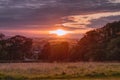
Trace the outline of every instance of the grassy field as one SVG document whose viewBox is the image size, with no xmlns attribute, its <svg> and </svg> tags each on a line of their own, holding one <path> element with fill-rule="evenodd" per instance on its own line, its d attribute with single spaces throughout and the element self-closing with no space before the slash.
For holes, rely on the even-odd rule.
<svg viewBox="0 0 120 80">
<path fill-rule="evenodd" d="M 84 63 L 81 62 L 77 63 L 0 63 L 0 80 L 120 80 L 120 63 L 86 63 L 88 62 Z"/>
</svg>

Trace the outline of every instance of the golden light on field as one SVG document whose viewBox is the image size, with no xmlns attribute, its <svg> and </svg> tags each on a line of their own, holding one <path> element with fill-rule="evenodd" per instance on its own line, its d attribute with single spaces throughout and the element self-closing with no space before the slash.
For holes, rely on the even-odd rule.
<svg viewBox="0 0 120 80">
<path fill-rule="evenodd" d="M 59 36 L 63 36 L 71 32 L 61 29 L 56 29 L 58 30 L 50 31 L 48 32 L 51 34 L 55 34 Z"/>
</svg>

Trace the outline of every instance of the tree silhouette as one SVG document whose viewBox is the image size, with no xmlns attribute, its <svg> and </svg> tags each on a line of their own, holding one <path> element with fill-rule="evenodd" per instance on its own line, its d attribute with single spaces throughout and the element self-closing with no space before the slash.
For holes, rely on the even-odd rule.
<svg viewBox="0 0 120 80">
<path fill-rule="evenodd" d="M 42 54 L 40 55 L 40 59 L 42 59 L 48 61 L 50 57 L 51 51 L 51 46 L 49 42 L 45 44 L 42 50 Z"/>
<path fill-rule="evenodd" d="M 32 44 L 32 39 L 24 37 L 25 36 L 16 35 L 18 36 L 15 36 L 7 40 L 8 47 L 9 59 L 12 60 L 24 60 L 25 57 L 28 57 L 31 52 Z"/>
<path fill-rule="evenodd" d="M 8 58 L 6 57 L 8 53 L 7 54 L 6 45 L 6 40 L 4 40 L 5 35 L 1 33 L 0 34 L 0 60 L 6 60 Z"/>
<path fill-rule="evenodd" d="M 87 32 L 83 38 L 81 39 L 73 50 L 73 53 L 71 55 L 71 59 L 74 61 L 98 61 L 111 60 L 115 61 L 114 60 L 120 61 L 119 56 L 120 58 L 120 46 L 118 46 L 120 42 L 120 38 L 119 40 L 120 34 L 120 21 L 117 22 L 109 23 L 105 26 L 101 28 L 93 30 Z"/>
</svg>

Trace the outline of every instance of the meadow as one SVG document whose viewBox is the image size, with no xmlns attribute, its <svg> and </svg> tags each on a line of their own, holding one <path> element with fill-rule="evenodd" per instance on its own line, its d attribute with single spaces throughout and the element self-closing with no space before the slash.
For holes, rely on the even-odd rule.
<svg viewBox="0 0 120 80">
<path fill-rule="evenodd" d="M 120 80 L 120 63 L 105 63 L 85 62 L 68 63 L 59 63 L 53 62 L 55 63 L 0 63 L 0 80 Z"/>
</svg>

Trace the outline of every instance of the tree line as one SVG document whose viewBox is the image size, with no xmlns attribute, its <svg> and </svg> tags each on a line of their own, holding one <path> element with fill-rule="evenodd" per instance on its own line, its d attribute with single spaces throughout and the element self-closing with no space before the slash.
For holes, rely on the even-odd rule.
<svg viewBox="0 0 120 80">
<path fill-rule="evenodd" d="M 85 34 L 83 38 L 80 39 L 76 45 L 71 48 L 69 43 L 64 41 L 53 45 L 49 42 L 45 44 L 41 51 L 37 56 L 38 56 L 37 60 L 44 61 L 49 61 L 47 62 L 53 61 L 51 62 L 56 61 L 62 62 L 67 61 L 120 61 L 120 21 L 116 21 L 118 22 L 109 23 L 104 26 L 104 27 L 96 29 L 89 31 Z M 5 39 L 5 35 L 4 34 L 0 34 L 0 60 L 19 60 L 32 59 L 32 57 L 34 54 L 32 48 L 33 50 L 33 41 L 31 38 L 27 38 L 23 36 L 17 35 L 13 37 Z"/>
</svg>

